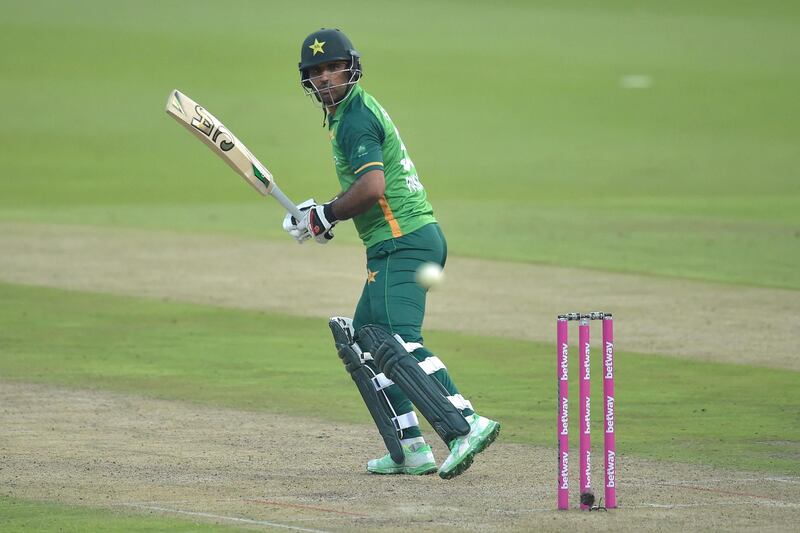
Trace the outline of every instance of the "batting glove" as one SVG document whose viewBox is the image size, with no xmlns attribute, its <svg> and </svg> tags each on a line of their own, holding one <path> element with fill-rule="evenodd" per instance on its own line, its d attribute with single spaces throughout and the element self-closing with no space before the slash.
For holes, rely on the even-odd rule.
<svg viewBox="0 0 800 533">
<path fill-rule="evenodd" d="M 298 225 L 301 229 L 305 229 L 319 244 L 327 244 L 334 237 L 332 229 L 338 221 L 333 214 L 330 202 L 322 205 L 316 204 L 303 212 L 303 218 Z"/>
<path fill-rule="evenodd" d="M 300 225 L 298 220 L 294 216 L 289 213 L 287 213 L 283 221 L 283 229 L 289 233 L 300 245 L 311 236 L 306 226 Z M 308 210 L 317 205 L 314 199 L 313 198 L 296 205 L 303 215 Z"/>
</svg>

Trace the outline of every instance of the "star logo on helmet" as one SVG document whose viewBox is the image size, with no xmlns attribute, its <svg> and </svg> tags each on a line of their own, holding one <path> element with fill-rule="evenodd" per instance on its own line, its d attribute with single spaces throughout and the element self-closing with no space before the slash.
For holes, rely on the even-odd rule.
<svg viewBox="0 0 800 533">
<path fill-rule="evenodd" d="M 321 53 L 324 54 L 324 50 L 323 48 L 326 43 L 327 42 L 319 42 L 315 37 L 314 43 L 308 47 L 313 51 L 313 55 L 314 57 L 317 53 Z"/>
</svg>

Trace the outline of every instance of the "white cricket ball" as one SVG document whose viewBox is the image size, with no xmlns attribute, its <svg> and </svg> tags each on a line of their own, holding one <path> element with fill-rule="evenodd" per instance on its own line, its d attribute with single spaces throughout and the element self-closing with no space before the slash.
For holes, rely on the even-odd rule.
<svg viewBox="0 0 800 533">
<path fill-rule="evenodd" d="M 444 276 L 442 268 L 438 263 L 428 262 L 419 267 L 416 272 L 415 279 L 418 284 L 427 289 L 431 289 L 436 287 L 442 283 Z"/>
</svg>

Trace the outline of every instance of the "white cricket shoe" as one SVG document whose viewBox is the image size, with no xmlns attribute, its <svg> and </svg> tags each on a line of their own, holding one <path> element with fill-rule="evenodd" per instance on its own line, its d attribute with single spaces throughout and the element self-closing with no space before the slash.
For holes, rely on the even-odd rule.
<svg viewBox="0 0 800 533">
<path fill-rule="evenodd" d="M 468 434 L 454 439 L 449 443 L 450 454 L 439 469 L 438 473 L 441 478 L 448 479 L 458 476 L 470 467 L 475 455 L 481 452 L 495 440 L 500 430 L 500 424 L 490 419 L 482 417 L 476 413 L 465 418 L 471 427 Z"/>
<path fill-rule="evenodd" d="M 423 443 L 414 443 L 410 445 L 402 445 L 405 458 L 403 463 L 399 464 L 394 462 L 389 454 L 381 458 L 370 460 L 367 465 L 367 471 L 378 474 L 398 474 L 421 475 L 430 474 L 437 470 L 436 463 L 430 445 Z"/>
</svg>

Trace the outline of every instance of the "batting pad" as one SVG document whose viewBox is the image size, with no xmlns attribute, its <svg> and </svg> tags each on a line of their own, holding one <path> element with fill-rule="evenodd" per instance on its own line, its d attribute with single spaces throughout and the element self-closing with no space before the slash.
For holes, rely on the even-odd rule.
<svg viewBox="0 0 800 533">
<path fill-rule="evenodd" d="M 466 435 L 470 429 L 468 423 L 458 410 L 443 392 L 440 383 L 425 373 L 420 367 L 417 360 L 409 354 L 404 345 L 388 332 L 377 325 L 365 325 L 358 331 L 357 337 L 363 350 L 370 352 L 379 369 L 404 392 L 447 445 L 456 437 Z"/>
<path fill-rule="evenodd" d="M 347 328 L 348 324 L 339 317 L 334 317 L 328 322 L 333 335 L 338 354 L 358 389 L 393 461 L 399 464 L 404 462 L 404 453 L 398 435 L 398 431 L 414 425 L 410 419 L 397 417 L 388 399 L 382 392 L 378 392 L 373 385 L 374 374 L 369 367 L 363 364 L 359 346 L 352 341 L 352 336 Z"/>
</svg>

